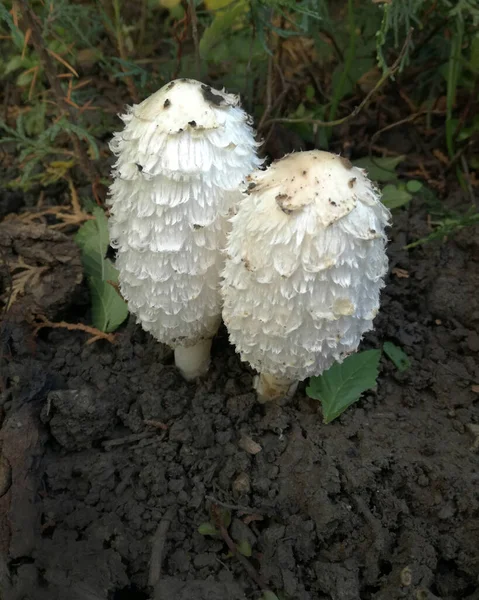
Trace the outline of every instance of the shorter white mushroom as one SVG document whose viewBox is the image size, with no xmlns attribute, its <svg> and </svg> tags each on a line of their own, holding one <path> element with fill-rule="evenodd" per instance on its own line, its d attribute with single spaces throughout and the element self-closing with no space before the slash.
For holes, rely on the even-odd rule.
<svg viewBox="0 0 479 600">
<path fill-rule="evenodd" d="M 363 334 L 372 328 L 372 322 L 378 310 L 380 293 L 388 266 L 385 229 L 391 214 L 380 202 L 380 195 L 363 170 L 352 166 L 348 160 L 326 152 L 312 151 L 289 155 L 274 163 L 265 171 L 257 171 L 249 177 L 248 193 L 232 220 L 232 230 L 227 241 L 227 256 L 222 285 L 224 301 L 223 317 L 231 340 L 242 358 L 261 374 L 254 383 L 261 401 L 292 395 L 298 382 L 321 373 L 335 362 L 356 351 Z"/>
</svg>

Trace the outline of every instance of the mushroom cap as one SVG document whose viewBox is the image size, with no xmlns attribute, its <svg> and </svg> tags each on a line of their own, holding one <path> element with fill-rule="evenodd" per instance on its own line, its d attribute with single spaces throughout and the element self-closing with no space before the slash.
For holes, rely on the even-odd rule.
<svg viewBox="0 0 479 600">
<path fill-rule="evenodd" d="M 312 151 L 290 155 L 274 163 L 265 171 L 257 171 L 249 177 L 247 194 L 232 221 L 232 230 L 227 241 L 227 256 L 222 285 L 224 301 L 223 317 L 232 341 L 242 358 L 260 372 L 290 380 L 301 380 L 320 373 L 356 350 L 363 334 L 372 327 L 372 321 L 379 308 L 379 297 L 388 263 L 385 251 L 386 237 L 384 230 L 390 217 L 389 212 L 380 202 L 380 195 L 363 170 L 352 166 L 346 159 L 326 152 Z"/>
<path fill-rule="evenodd" d="M 181 79 L 170 82 L 140 104 L 129 108 L 126 114 L 121 117 L 125 124 L 124 130 L 115 134 L 110 144 L 111 152 L 122 158 L 113 166 L 121 179 L 151 178 L 162 174 L 170 179 L 180 181 L 193 178 L 200 178 L 207 174 L 210 182 L 221 187 L 229 187 L 229 172 L 240 169 L 244 178 L 243 165 L 249 158 L 252 140 L 251 119 L 240 107 L 238 96 L 219 91 L 193 79 Z M 252 169 L 261 164 L 256 162 Z M 260 145 L 253 141 L 254 146 Z"/>
<path fill-rule="evenodd" d="M 160 341 L 173 347 L 195 345 L 198 341 L 214 336 L 221 319 L 221 301 L 219 281 L 224 259 L 222 252 L 230 225 L 228 218 L 242 197 L 239 186 L 247 175 L 262 163 L 256 154 L 257 145 L 249 117 L 240 107 L 236 96 L 218 91 L 193 80 L 178 80 L 168 84 L 139 105 L 131 107 L 123 118 L 125 125 L 124 130 L 115 134 L 110 146 L 117 159 L 113 172 L 114 180 L 110 188 L 110 239 L 117 252 L 116 265 L 119 271 L 120 289 L 131 311 L 144 328 Z"/>
<path fill-rule="evenodd" d="M 174 134 L 186 129 L 218 129 L 225 121 L 221 116 L 223 110 L 232 107 L 238 107 L 240 103 L 238 96 L 214 89 L 207 85 L 192 79 L 179 79 L 171 81 L 138 105 L 132 108 L 133 115 L 138 119 L 145 121 L 154 121 L 158 129 L 165 133 Z"/>
</svg>

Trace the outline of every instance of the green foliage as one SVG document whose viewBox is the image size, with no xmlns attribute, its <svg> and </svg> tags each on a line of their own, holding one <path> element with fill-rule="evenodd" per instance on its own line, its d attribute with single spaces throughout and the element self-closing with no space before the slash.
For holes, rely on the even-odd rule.
<svg viewBox="0 0 479 600">
<path fill-rule="evenodd" d="M 198 533 L 201 535 L 206 536 L 210 536 L 215 537 L 220 535 L 220 533 L 216 528 L 211 522 L 203 522 L 198 528 Z"/>
<path fill-rule="evenodd" d="M 383 351 L 394 364 L 399 371 L 402 372 L 406 371 L 410 366 L 410 361 L 405 352 L 401 348 L 397 346 L 393 343 L 388 341 L 383 344 Z"/>
<path fill-rule="evenodd" d="M 385 206 L 392 210 L 400 207 L 408 203 L 413 199 L 413 195 L 419 192 L 423 189 L 423 185 L 420 181 L 412 180 L 405 182 L 398 181 L 396 170 L 399 164 L 405 160 L 404 156 L 396 157 L 365 157 L 352 162 L 356 166 L 365 169 L 372 180 L 379 183 L 386 183 L 382 189 L 382 201 Z"/>
<path fill-rule="evenodd" d="M 75 240 L 82 252 L 82 261 L 86 277 L 89 285 L 92 303 L 92 325 L 101 331 L 113 332 L 121 325 L 128 315 L 128 308 L 126 304 L 112 285 L 118 283 L 118 273 L 110 260 L 106 256 L 109 244 L 109 240 L 107 220 L 104 211 L 98 207 L 93 210 L 94 220 L 89 220 L 81 227 L 76 235 Z"/>
<path fill-rule="evenodd" d="M 366 157 L 353 161 L 354 166 L 365 169 L 372 180 L 378 182 L 389 182 L 397 179 L 396 169 L 399 164 L 404 161 L 405 157 L 406 156 L 402 155 L 397 157 Z"/>
<path fill-rule="evenodd" d="M 381 354 L 381 350 L 369 350 L 348 356 L 342 363 L 335 363 L 319 377 L 311 377 L 306 391 L 309 397 L 320 400 L 322 407 L 324 423 L 329 423 L 343 413 L 349 406 L 358 401 L 362 393 L 367 390 L 375 387 Z"/>
</svg>

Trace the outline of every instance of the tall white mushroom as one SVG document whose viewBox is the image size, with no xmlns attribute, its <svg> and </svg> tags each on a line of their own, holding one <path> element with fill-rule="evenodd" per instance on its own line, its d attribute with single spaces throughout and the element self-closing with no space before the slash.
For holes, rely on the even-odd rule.
<svg viewBox="0 0 479 600">
<path fill-rule="evenodd" d="M 174 348 L 176 364 L 186 379 L 191 379 L 206 372 L 209 367 L 211 340 L 218 328 L 221 318 L 221 298 L 219 288 L 219 278 L 223 263 L 222 253 L 229 224 L 228 219 L 241 197 L 238 187 L 243 178 L 262 163 L 256 154 L 257 145 L 248 115 L 240 108 L 238 97 L 189 79 L 180 79 L 169 83 L 143 102 L 132 107 L 121 117 L 125 124 L 124 130 L 114 135 L 110 148 L 117 158 L 113 173 L 114 181 L 110 189 L 110 236 L 117 253 L 120 289 L 137 321 L 158 340 Z"/>
<path fill-rule="evenodd" d="M 256 171 L 249 179 L 248 196 L 240 203 L 227 244 L 227 256 L 222 285 L 224 300 L 223 318 L 232 342 L 242 358 L 261 374 L 254 383 L 261 401 L 293 394 L 298 381 L 321 373 L 336 361 L 340 362 L 357 348 L 363 334 L 372 328 L 372 322 L 378 310 L 380 293 L 388 266 L 385 231 L 390 215 L 380 201 L 380 194 L 367 177 L 364 170 L 352 166 L 348 160 L 326 152 L 313 151 L 292 154 L 274 163 L 265 171 Z"/>
</svg>

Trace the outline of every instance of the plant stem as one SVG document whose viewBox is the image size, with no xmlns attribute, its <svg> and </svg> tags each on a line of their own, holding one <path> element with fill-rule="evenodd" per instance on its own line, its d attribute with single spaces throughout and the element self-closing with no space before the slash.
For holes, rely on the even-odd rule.
<svg viewBox="0 0 479 600">
<path fill-rule="evenodd" d="M 201 61 L 199 44 L 198 23 L 197 15 L 196 10 L 195 0 L 189 0 L 189 4 L 191 24 L 192 36 L 194 45 L 195 55 L 195 60 L 196 76 L 199 81 L 201 78 Z"/>
<path fill-rule="evenodd" d="M 113 0 L 114 15 L 115 21 L 115 35 L 119 54 L 122 61 L 121 67 L 124 74 L 126 71 L 125 63 L 128 59 L 125 48 L 122 31 L 121 21 L 120 0 Z M 125 75 L 125 78 L 129 93 L 134 102 L 138 104 L 139 100 L 138 93 L 132 78 L 130 75 Z"/>
</svg>

